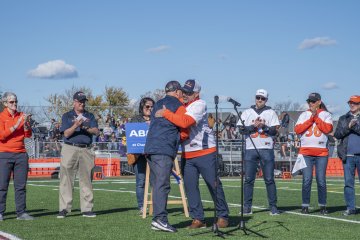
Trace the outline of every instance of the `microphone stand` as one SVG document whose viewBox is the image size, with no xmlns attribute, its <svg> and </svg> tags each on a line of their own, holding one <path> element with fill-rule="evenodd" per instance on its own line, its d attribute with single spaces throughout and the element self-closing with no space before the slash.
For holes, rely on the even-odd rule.
<svg viewBox="0 0 360 240">
<path fill-rule="evenodd" d="M 250 232 L 262 238 L 267 238 L 267 236 L 263 235 L 252 230 L 248 228 L 246 228 L 245 221 L 243 213 L 244 213 L 244 166 L 245 146 L 245 134 L 241 134 L 241 185 L 241 211 L 239 224 L 236 229 L 231 230 L 227 233 L 233 232 L 238 230 L 242 230 L 243 231 L 245 235 L 249 235 L 248 232 Z M 244 120 L 241 117 L 236 104 L 234 104 L 234 108 L 241 123 L 241 127 L 245 128 Z M 261 162 L 261 156 L 253 141 L 253 140 L 250 136 L 249 138 L 253 146 L 257 153 L 260 160 Z"/>
<path fill-rule="evenodd" d="M 224 232 L 220 231 L 217 224 L 218 217 L 217 216 L 217 208 L 218 202 L 217 191 L 219 175 L 218 164 L 219 154 L 218 147 L 219 143 L 218 128 L 219 123 L 218 122 L 218 109 L 219 97 L 215 95 L 214 99 L 215 107 L 215 120 L 216 126 L 215 124 L 216 138 L 216 155 L 214 171 L 215 171 L 214 191 L 215 198 L 214 201 L 214 221 L 211 230 L 217 237 L 224 238 Z M 191 234 L 191 236 L 195 236 L 203 234 L 210 232 L 211 231 L 207 231 L 205 232 Z"/>
</svg>

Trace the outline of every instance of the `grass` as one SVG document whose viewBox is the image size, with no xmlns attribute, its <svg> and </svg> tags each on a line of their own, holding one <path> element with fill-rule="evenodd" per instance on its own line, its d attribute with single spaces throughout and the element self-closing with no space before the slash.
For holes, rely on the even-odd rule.
<svg viewBox="0 0 360 240">
<path fill-rule="evenodd" d="M 94 182 L 95 206 L 94 210 L 97 214 L 96 218 L 82 218 L 79 208 L 79 189 L 75 188 L 74 195 L 73 211 L 64 219 L 57 219 L 58 207 L 58 180 L 37 180 L 31 179 L 28 183 L 27 202 L 29 214 L 37 218 L 33 221 L 18 221 L 14 212 L 14 193 L 11 184 L 8 196 L 5 221 L 0 222 L 0 231 L 10 233 L 22 239 L 120 239 L 214 239 L 214 233 L 202 233 L 207 230 L 195 230 L 191 231 L 185 228 L 191 223 L 191 219 L 187 219 L 182 212 L 182 207 L 178 205 L 169 205 L 169 222 L 179 229 L 177 234 L 154 231 L 150 229 L 151 217 L 143 219 L 139 216 L 136 206 L 135 187 L 135 178 L 118 178 Z M 266 189 L 263 180 L 257 179 L 254 194 L 254 214 L 247 218 L 246 227 L 271 239 L 357 239 L 360 234 L 360 214 L 347 217 L 341 216 L 344 210 L 343 189 L 343 181 L 339 179 L 328 179 L 328 216 L 322 216 L 318 214 L 316 183 L 314 179 L 312 193 L 310 215 L 301 215 L 298 210 L 301 203 L 301 179 L 285 180 L 277 180 L 278 196 L 278 208 L 286 212 L 278 216 L 270 216 L 267 207 Z M 236 239 L 245 235 L 242 231 L 233 231 L 239 223 L 240 195 L 240 180 L 236 178 L 224 178 L 223 184 L 227 200 L 231 211 L 230 222 L 230 228 L 223 230 L 232 232 L 225 238 Z M 200 184 L 207 223 L 211 227 L 213 219 L 213 205 L 207 189 L 202 180 Z M 173 182 L 171 196 L 180 196 L 177 185 Z M 260 239 L 254 234 L 250 234 L 246 239 Z M 359 201 L 360 189 L 357 182 L 356 193 Z M 189 234 L 200 234 L 195 237 Z"/>
</svg>

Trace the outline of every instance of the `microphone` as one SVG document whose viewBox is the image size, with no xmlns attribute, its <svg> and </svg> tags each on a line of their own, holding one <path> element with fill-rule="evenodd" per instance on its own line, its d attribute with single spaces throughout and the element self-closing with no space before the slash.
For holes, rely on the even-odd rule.
<svg viewBox="0 0 360 240">
<path fill-rule="evenodd" d="M 239 107 L 242 105 L 240 103 L 230 97 L 229 98 L 228 96 L 227 101 L 231 103 L 235 106 Z"/>
<path fill-rule="evenodd" d="M 220 96 L 216 95 L 214 97 L 214 103 L 217 104 L 219 103 L 219 97 Z"/>
</svg>

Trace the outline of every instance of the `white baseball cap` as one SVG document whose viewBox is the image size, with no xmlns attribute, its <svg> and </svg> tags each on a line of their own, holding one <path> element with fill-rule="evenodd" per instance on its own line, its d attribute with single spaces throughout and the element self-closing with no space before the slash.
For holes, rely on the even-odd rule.
<svg viewBox="0 0 360 240">
<path fill-rule="evenodd" d="M 268 92 L 264 89 L 258 89 L 256 92 L 256 96 L 262 96 L 266 98 L 268 98 Z"/>
</svg>

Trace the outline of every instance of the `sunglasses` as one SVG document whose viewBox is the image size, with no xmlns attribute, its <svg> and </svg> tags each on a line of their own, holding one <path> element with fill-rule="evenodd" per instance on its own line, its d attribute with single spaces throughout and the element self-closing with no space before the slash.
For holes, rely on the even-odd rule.
<svg viewBox="0 0 360 240">
<path fill-rule="evenodd" d="M 310 104 L 311 103 L 313 104 L 317 101 L 312 100 L 307 100 L 307 103 Z"/>
<path fill-rule="evenodd" d="M 256 100 L 259 100 L 266 101 L 267 98 L 259 96 L 256 96 Z"/>
<path fill-rule="evenodd" d="M 8 103 L 12 104 L 16 103 L 17 105 L 18 101 L 8 101 Z"/>
<path fill-rule="evenodd" d="M 358 103 L 350 101 L 350 102 L 347 103 L 350 105 L 360 105 L 360 103 Z"/>
<path fill-rule="evenodd" d="M 153 106 L 147 105 L 143 106 L 147 109 L 153 108 Z"/>
</svg>

